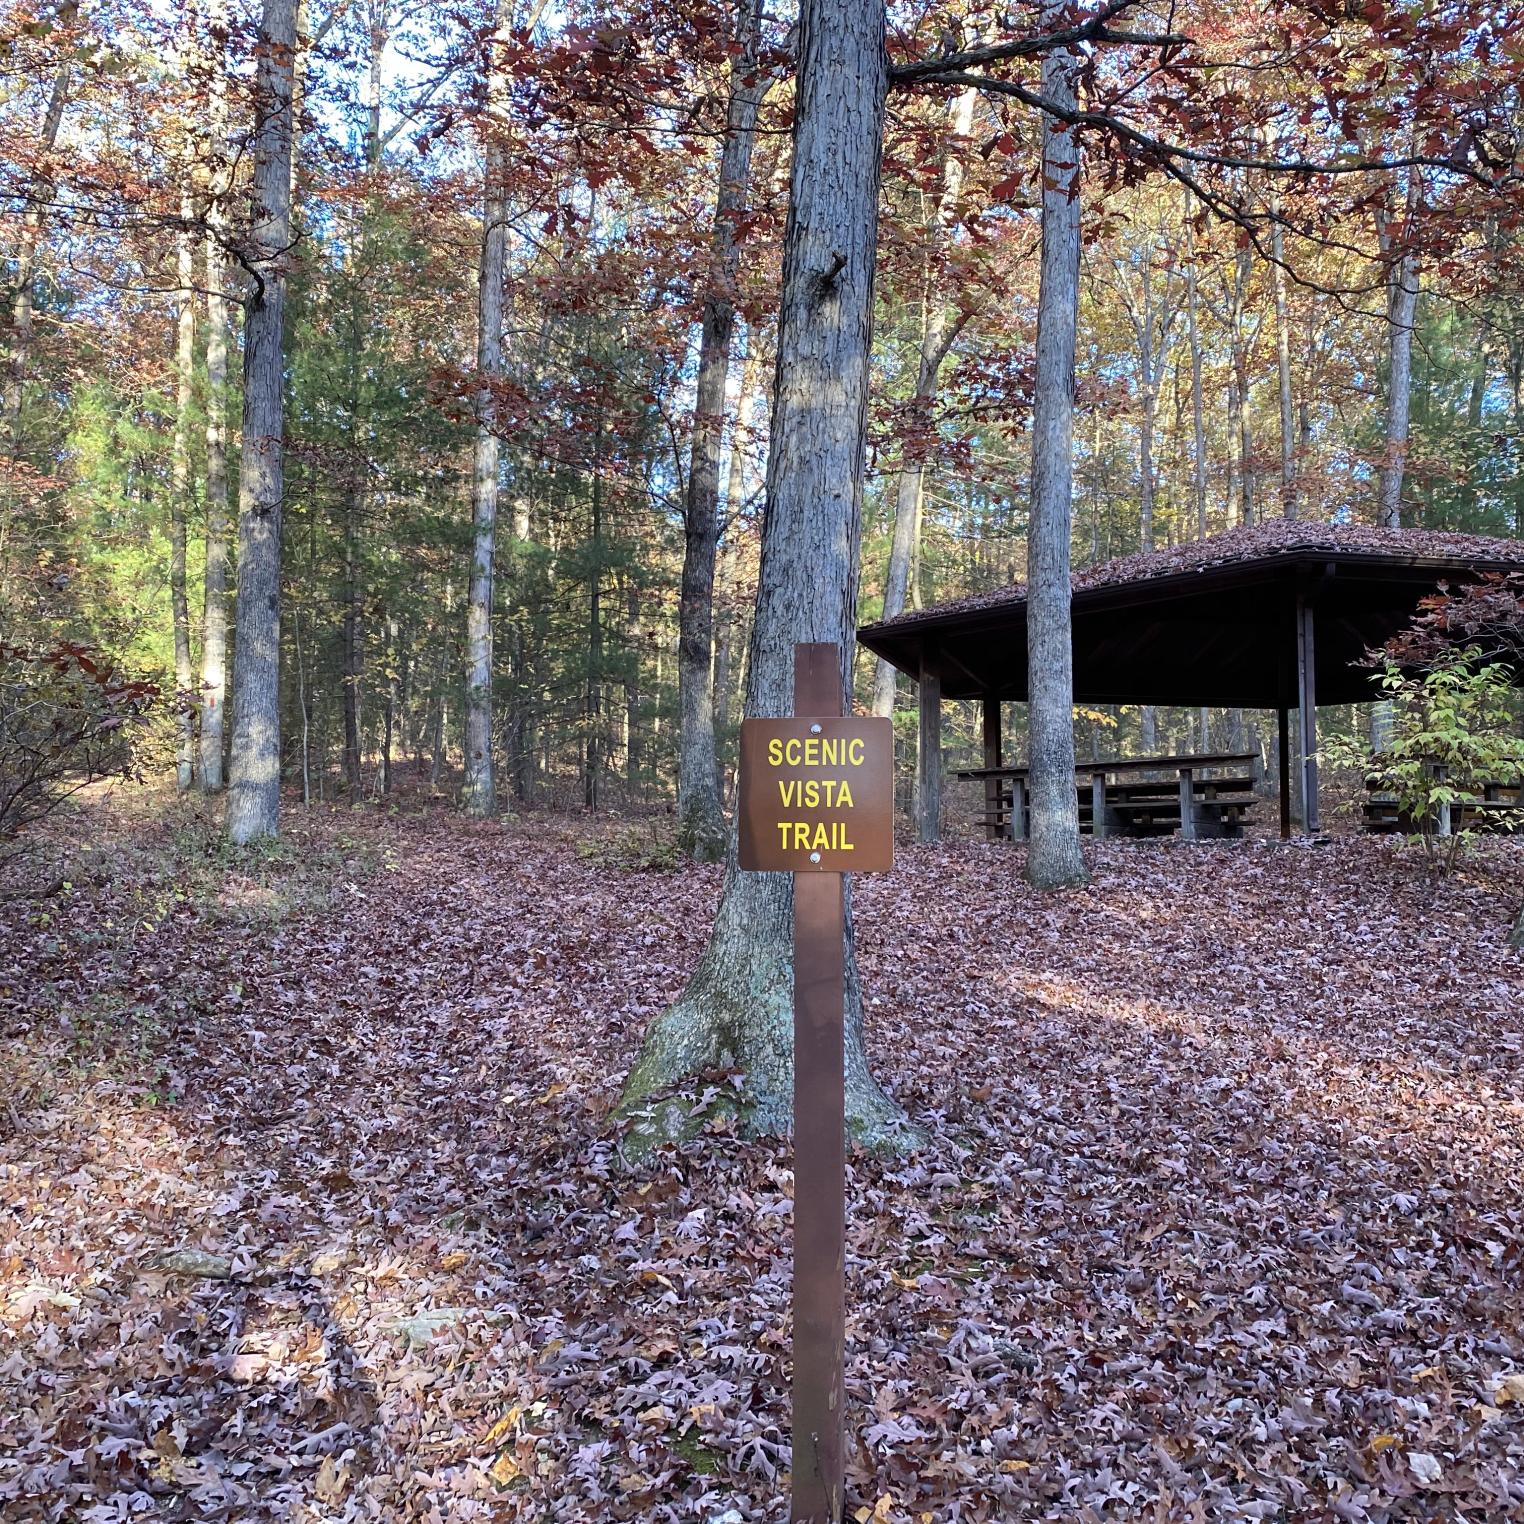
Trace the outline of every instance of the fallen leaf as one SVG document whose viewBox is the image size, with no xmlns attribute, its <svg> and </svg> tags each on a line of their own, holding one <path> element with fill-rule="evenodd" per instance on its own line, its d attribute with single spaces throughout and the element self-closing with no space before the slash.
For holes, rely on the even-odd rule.
<svg viewBox="0 0 1524 1524">
<path fill-rule="evenodd" d="M 1420 1483 L 1427 1486 L 1435 1484 L 1442 1478 L 1442 1467 L 1436 1458 L 1424 1452 L 1408 1452 L 1407 1459 L 1409 1467 Z"/>
<path fill-rule="evenodd" d="M 521 1469 L 511 1453 L 506 1450 L 500 1453 L 488 1472 L 490 1479 L 500 1488 L 504 1488 L 523 1474 Z"/>
</svg>

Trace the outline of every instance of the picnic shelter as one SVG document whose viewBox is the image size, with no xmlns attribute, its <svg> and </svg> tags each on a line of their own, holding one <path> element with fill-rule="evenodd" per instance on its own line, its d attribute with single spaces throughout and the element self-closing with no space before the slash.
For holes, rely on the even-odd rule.
<svg viewBox="0 0 1524 1524">
<path fill-rule="evenodd" d="M 1162 550 L 1140 553 L 1082 569 L 1073 578 L 1072 619 L 1074 699 L 1085 704 L 1205 706 L 1276 712 L 1278 719 L 1281 834 L 1290 835 L 1295 769 L 1305 833 L 1318 833 L 1317 707 L 1373 700 L 1372 672 L 1361 659 L 1411 622 L 1421 599 L 1443 584 L 1524 568 L 1524 542 L 1445 532 L 1275 520 Z M 1000 704 L 1028 698 L 1025 586 L 1008 585 L 862 627 L 860 643 L 915 680 L 919 694 L 918 818 L 922 840 L 940 836 L 941 704 L 945 699 L 976 700 L 983 704 L 984 767 L 968 775 L 986 779 L 987 825 L 1019 828 L 1025 768 L 1003 766 Z M 1142 759 L 1115 763 L 1105 806 L 1103 764 L 1080 764 L 1077 773 L 1097 776 L 1093 806 L 1081 790 L 1082 812 L 1097 831 L 1121 809 L 1143 825 L 1163 817 L 1158 784 L 1118 782 L 1116 770 L 1172 769 L 1180 778 L 1174 821 L 1187 836 L 1202 821 L 1230 835 L 1236 818 L 1226 804 L 1247 782 L 1238 771 L 1250 758 L 1223 756 Z"/>
</svg>

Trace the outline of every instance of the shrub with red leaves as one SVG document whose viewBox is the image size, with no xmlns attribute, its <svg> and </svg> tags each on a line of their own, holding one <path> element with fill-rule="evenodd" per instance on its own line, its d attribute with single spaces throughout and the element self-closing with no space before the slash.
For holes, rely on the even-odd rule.
<svg viewBox="0 0 1524 1524">
<path fill-rule="evenodd" d="M 61 802 L 87 784 L 105 778 L 135 777 L 140 747 L 160 691 L 152 682 L 123 675 L 96 649 L 66 641 L 36 651 L 0 641 L 0 849 L 13 842 L 23 827 L 51 813 Z"/>
</svg>

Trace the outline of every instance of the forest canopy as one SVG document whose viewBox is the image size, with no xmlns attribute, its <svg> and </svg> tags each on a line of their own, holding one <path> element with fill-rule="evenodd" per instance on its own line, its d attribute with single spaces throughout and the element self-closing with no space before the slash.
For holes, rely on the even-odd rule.
<svg viewBox="0 0 1524 1524">
<path fill-rule="evenodd" d="M 248 337 L 273 279 L 283 288 L 278 768 L 306 797 L 385 794 L 403 761 L 480 805 L 484 754 L 503 801 L 652 804 L 682 788 L 688 846 L 710 856 L 730 766 L 757 583 L 797 61 L 794 17 L 748 4 L 404 7 L 393 0 L 341 0 L 291 10 L 289 45 L 244 6 L 24 0 L 4 22 L 0 190 L 6 227 L 1 639 L 37 647 L 77 641 L 179 696 L 181 782 L 222 786 L 234 625 Z M 1524 535 L 1524 332 L 1520 323 L 1517 19 L 1508 7 L 1288 4 L 1176 8 L 1115 1 L 1100 7 L 891 6 L 857 611 L 863 619 L 998 586 L 1025 575 L 1031 514 L 1043 122 L 1070 132 L 1081 150 L 1071 554 L 1079 566 L 1277 516 Z M 261 181 L 261 65 L 289 76 L 287 224 L 274 243 Z M 1038 68 L 1063 43 L 1072 62 L 1073 108 L 1047 95 Z M 859 696 L 888 713 L 893 673 L 859 663 Z M 1130 713 L 1112 721 L 1143 736 L 1207 719 Z"/>
</svg>

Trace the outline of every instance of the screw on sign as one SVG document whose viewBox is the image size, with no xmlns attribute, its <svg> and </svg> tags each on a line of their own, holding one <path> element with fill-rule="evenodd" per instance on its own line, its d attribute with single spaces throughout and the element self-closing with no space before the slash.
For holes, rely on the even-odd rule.
<svg viewBox="0 0 1524 1524">
<path fill-rule="evenodd" d="M 794 872 L 794 1136 L 793 1447 L 791 1519 L 796 1524 L 839 1524 L 843 1504 L 843 1381 L 845 1309 L 844 962 L 843 873 L 887 871 L 892 865 L 893 740 L 890 720 L 843 717 L 841 649 L 832 642 L 795 646 L 794 718 L 744 720 L 741 733 L 739 866 L 744 870 Z"/>
</svg>

